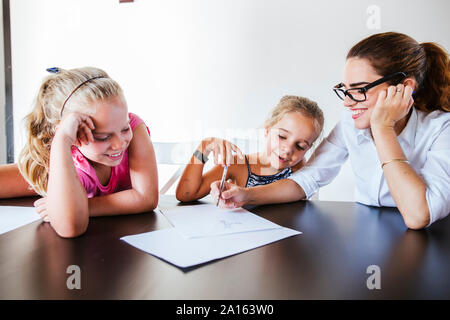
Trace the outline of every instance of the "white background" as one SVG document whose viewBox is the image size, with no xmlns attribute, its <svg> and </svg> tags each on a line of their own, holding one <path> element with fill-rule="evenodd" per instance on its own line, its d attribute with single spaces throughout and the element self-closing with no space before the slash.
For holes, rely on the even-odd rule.
<svg viewBox="0 0 450 320">
<path fill-rule="evenodd" d="M 58 66 L 66 69 L 84 66 L 94 66 L 102 68 L 121 84 L 124 89 L 130 111 L 138 114 L 145 120 L 151 131 L 153 141 L 189 141 L 212 135 L 225 137 L 235 129 L 245 133 L 254 128 L 261 127 L 270 109 L 274 107 L 283 95 L 289 94 L 306 96 L 318 102 L 325 114 L 325 135 L 336 124 L 343 109 L 342 105 L 330 88 L 340 81 L 346 54 L 356 42 L 373 33 L 394 31 L 406 33 L 420 42 L 435 41 L 449 49 L 449 24 L 450 0 L 417 0 L 375 1 L 353 0 L 334 1 L 330 0 L 303 1 L 295 0 L 138 0 L 133 3 L 120 3 L 116 0 L 11 0 L 11 21 L 13 92 L 16 160 L 24 141 L 22 119 L 30 110 L 47 67 Z M 334 183 L 320 190 L 320 200 L 353 200 L 353 175 L 347 163 Z M 380 9 L 380 29 L 370 29 L 367 23 L 375 16 L 366 10 L 374 4 Z M 168 168 L 160 167 L 160 185 L 168 177 Z M 2 133 L 0 142 L 4 147 L 4 138 Z"/>
</svg>

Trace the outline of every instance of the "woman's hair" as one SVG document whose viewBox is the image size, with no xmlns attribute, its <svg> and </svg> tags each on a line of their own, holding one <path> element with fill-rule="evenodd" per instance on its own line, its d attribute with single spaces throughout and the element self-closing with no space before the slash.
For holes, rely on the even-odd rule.
<svg viewBox="0 0 450 320">
<path fill-rule="evenodd" d="M 92 102 L 100 100 L 105 100 L 119 95 L 123 97 L 122 90 L 116 81 L 110 78 L 107 73 L 102 70 L 90 67 L 67 70 L 53 68 L 53 73 L 45 78 L 36 97 L 33 110 L 25 118 L 25 125 L 27 132 L 28 142 L 22 150 L 19 156 L 18 164 L 20 172 L 34 190 L 42 196 L 46 195 L 49 167 L 50 150 L 56 127 L 65 113 L 70 112 L 78 112 L 93 115 L 97 111 L 93 109 Z"/>
<path fill-rule="evenodd" d="M 315 125 L 317 134 L 320 134 L 323 128 L 324 124 L 324 118 L 323 113 L 317 103 L 307 98 L 298 96 L 293 96 L 287 95 L 283 96 L 278 104 L 271 112 L 268 119 L 266 120 L 265 124 L 268 128 L 274 125 L 284 117 L 287 113 L 294 112 L 300 112 L 303 116 L 313 118 L 315 121 Z"/>
<path fill-rule="evenodd" d="M 380 76 L 386 76 L 398 72 L 404 72 L 409 76 L 414 77 L 417 83 L 416 92 L 413 97 L 415 108 L 426 112 L 437 110 L 450 112 L 449 95 L 450 73 L 448 53 L 444 48 L 435 43 L 429 42 L 420 44 L 412 38 L 404 34 L 393 32 L 387 32 L 373 35 L 364 39 L 351 48 L 346 58 L 348 59 L 353 57 L 367 59 Z"/>
</svg>

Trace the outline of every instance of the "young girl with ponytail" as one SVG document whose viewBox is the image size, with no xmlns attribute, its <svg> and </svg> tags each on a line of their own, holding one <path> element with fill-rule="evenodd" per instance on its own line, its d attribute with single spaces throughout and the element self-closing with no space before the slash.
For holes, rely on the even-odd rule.
<svg viewBox="0 0 450 320">
<path fill-rule="evenodd" d="M 449 91 L 450 75 L 448 52 L 435 43 L 419 43 L 407 35 L 394 32 L 388 32 L 373 35 L 357 43 L 348 53 L 342 82 L 333 88 L 346 107 L 341 120 L 316 150 L 309 163 L 290 177 L 266 186 L 244 189 L 232 184 L 226 184 L 227 192 L 222 192 L 221 205 L 227 207 L 241 206 L 245 204 L 260 204 L 295 201 L 310 197 L 321 187 L 331 182 L 338 173 L 342 164 L 350 157 L 356 184 L 355 201 L 368 205 L 398 207 L 406 226 L 413 229 L 421 229 L 448 215 L 450 211 L 450 115 Z M 211 187 L 212 197 L 218 198 L 218 182 L 214 182 Z"/>
<path fill-rule="evenodd" d="M 96 68 L 88 67 L 69 70 L 53 68 L 47 70 L 53 73 L 42 82 L 33 111 L 26 117 L 26 128 L 28 132 L 28 142 L 20 154 L 18 164 L 0 166 L 0 183 L 7 187 L 0 190 L 0 198 L 28 196 L 37 194 L 43 197 L 35 202 L 35 206 L 44 221 L 48 221 L 61 237 L 76 237 L 85 232 L 90 216 L 126 214 L 150 211 L 156 207 L 158 200 L 158 188 L 156 162 L 148 128 L 138 116 L 129 112 L 121 87 L 103 71 Z"/>
</svg>

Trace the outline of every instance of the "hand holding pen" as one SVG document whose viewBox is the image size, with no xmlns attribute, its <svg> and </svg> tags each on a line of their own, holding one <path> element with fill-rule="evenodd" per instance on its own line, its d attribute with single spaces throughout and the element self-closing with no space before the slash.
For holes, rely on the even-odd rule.
<svg viewBox="0 0 450 320">
<path fill-rule="evenodd" d="M 220 192 L 220 185 L 222 181 L 215 181 L 210 185 L 211 189 L 210 193 L 214 200 L 218 204 L 223 208 L 230 209 L 238 208 L 243 206 L 249 202 L 247 192 L 248 189 L 239 186 L 229 180 L 224 182 L 222 192 Z"/>
<path fill-rule="evenodd" d="M 217 200 L 216 207 L 218 206 L 220 199 L 225 183 L 225 181 L 228 169 L 228 165 L 225 165 L 224 167 L 223 174 L 221 179 L 219 191 L 219 195 Z"/>
</svg>

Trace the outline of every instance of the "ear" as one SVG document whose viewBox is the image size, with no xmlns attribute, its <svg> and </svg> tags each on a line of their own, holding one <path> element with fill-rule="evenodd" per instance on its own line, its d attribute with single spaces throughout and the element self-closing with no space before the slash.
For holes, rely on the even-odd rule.
<svg viewBox="0 0 450 320">
<path fill-rule="evenodd" d="M 410 77 L 406 78 L 403 82 L 404 86 L 409 86 L 413 88 L 413 90 L 416 90 L 417 88 L 417 83 L 416 79 L 412 77 Z"/>
</svg>

